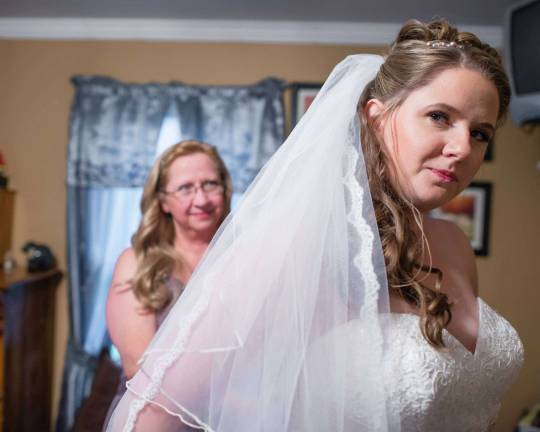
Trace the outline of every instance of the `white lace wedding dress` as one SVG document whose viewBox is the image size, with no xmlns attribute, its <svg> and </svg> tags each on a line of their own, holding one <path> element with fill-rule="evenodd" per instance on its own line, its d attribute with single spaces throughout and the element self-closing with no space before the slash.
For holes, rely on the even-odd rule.
<svg viewBox="0 0 540 432">
<path fill-rule="evenodd" d="M 448 350 L 437 350 L 428 345 L 421 333 L 418 316 L 411 314 L 389 314 L 385 333 L 387 344 L 383 364 L 387 379 L 385 383 L 391 410 L 400 414 L 402 432 L 476 432 L 489 431 L 495 422 L 502 397 L 516 377 L 523 362 L 523 346 L 513 327 L 482 300 L 478 298 L 479 316 L 479 328 L 475 352 L 471 353 L 454 337 L 445 330 L 444 337 Z M 348 418 L 353 424 L 366 414 L 355 408 L 355 401 L 363 398 L 362 389 L 355 384 L 362 373 L 362 361 L 355 353 L 355 347 L 361 346 L 362 333 L 361 322 L 351 322 L 343 331 L 342 336 L 348 340 L 351 352 L 348 373 Z"/>
</svg>

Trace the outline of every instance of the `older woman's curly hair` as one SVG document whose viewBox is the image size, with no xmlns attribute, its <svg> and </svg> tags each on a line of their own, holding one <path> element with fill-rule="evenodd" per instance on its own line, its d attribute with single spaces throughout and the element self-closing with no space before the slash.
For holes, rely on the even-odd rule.
<svg viewBox="0 0 540 432">
<path fill-rule="evenodd" d="M 510 98 L 510 86 L 498 52 L 488 44 L 482 43 L 473 33 L 461 32 L 444 20 L 436 20 L 426 24 L 416 21 L 409 21 L 401 29 L 375 79 L 366 87 L 359 103 L 359 109 L 362 125 L 362 143 L 372 197 L 375 209 L 387 270 L 389 288 L 420 310 L 422 332 L 427 341 L 435 347 L 444 347 L 442 332 L 451 319 L 451 309 L 447 296 L 439 290 L 443 272 L 430 266 L 426 268 L 423 264 L 425 256 L 425 240 L 420 213 L 408 199 L 399 186 L 391 182 L 391 158 L 379 141 L 375 132 L 381 117 L 390 115 L 395 112 L 411 92 L 430 83 L 439 73 L 450 68 L 465 68 L 479 72 L 496 86 L 499 98 L 498 125 L 502 122 L 506 114 Z M 384 103 L 385 110 L 379 118 L 367 118 L 364 110 L 369 99 L 378 99 Z M 422 283 L 427 273 L 433 273 L 438 277 L 435 288 L 429 288 Z M 431 41 L 438 41 L 444 43 L 427 43 Z"/>
<path fill-rule="evenodd" d="M 224 187 L 224 219 L 230 211 L 230 204 L 233 191 L 231 178 L 225 165 L 215 148 L 211 145 L 194 140 L 186 140 L 172 146 L 163 153 L 154 164 L 146 181 L 140 205 L 142 218 L 138 228 L 132 238 L 132 245 L 137 261 L 137 268 L 134 276 L 130 283 L 137 298 L 148 312 L 156 312 L 165 308 L 171 302 L 171 293 L 167 286 L 167 282 L 175 270 L 180 270 L 186 265 L 181 253 L 175 250 L 174 245 L 175 234 L 173 222 L 171 216 L 163 212 L 161 207 L 162 191 L 168 180 L 169 167 L 177 158 L 196 153 L 202 153 L 208 155 L 215 164 L 220 179 Z"/>
</svg>

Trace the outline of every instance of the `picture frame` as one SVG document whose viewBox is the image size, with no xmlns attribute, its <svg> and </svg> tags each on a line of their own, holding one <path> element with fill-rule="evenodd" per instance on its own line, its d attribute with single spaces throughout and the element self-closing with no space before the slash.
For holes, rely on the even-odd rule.
<svg viewBox="0 0 540 432">
<path fill-rule="evenodd" d="M 430 212 L 431 216 L 438 218 L 452 221 L 461 228 L 470 240 L 472 248 L 477 256 L 487 256 L 489 251 L 489 230 L 491 206 L 492 184 L 488 182 L 473 182 L 464 191 L 447 203 L 440 207 Z"/>
<path fill-rule="evenodd" d="M 484 162 L 492 162 L 494 158 L 494 144 L 495 144 L 494 140 L 493 140 L 488 143 L 488 145 L 484 158 Z"/>
<path fill-rule="evenodd" d="M 293 128 L 298 122 L 302 116 L 307 110 L 315 98 L 323 83 L 291 83 L 291 97 L 292 101 L 291 114 L 291 124 Z"/>
</svg>

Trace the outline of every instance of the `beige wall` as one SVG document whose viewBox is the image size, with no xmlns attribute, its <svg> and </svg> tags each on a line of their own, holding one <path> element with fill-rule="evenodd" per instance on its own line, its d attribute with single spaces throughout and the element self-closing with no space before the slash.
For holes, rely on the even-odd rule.
<svg viewBox="0 0 540 432">
<path fill-rule="evenodd" d="M 64 185 L 68 116 L 73 90 L 69 80 L 73 74 L 103 74 L 125 81 L 141 82 L 178 80 L 196 84 L 249 84 L 270 75 L 292 81 L 323 81 L 333 66 L 347 54 L 369 50 L 348 46 L 230 44 L 189 43 L 13 41 L 0 41 L 0 148 L 5 154 L 13 187 L 17 190 L 14 239 L 17 250 L 25 240 L 31 239 L 49 244 L 65 269 L 65 190 Z M 510 431 L 520 411 L 540 398 L 540 339 L 535 331 L 538 327 L 536 320 L 539 302 L 538 251 L 540 208 L 538 197 L 540 177 L 535 165 L 540 159 L 540 129 L 529 134 L 507 124 L 499 134 L 495 150 L 495 160 L 483 167 L 477 178 L 492 181 L 494 186 L 490 257 L 478 259 L 481 282 L 481 295 L 516 326 L 524 341 L 527 358 L 522 374 L 504 403 L 497 431 Z M 68 324 L 66 284 L 58 290 L 54 382 L 54 407 L 58 404 L 61 374 Z"/>
</svg>

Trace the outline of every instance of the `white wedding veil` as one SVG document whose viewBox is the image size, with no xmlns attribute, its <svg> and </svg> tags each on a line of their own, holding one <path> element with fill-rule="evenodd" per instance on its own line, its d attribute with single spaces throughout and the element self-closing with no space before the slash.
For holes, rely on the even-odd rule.
<svg viewBox="0 0 540 432">
<path fill-rule="evenodd" d="M 383 61 L 380 56 L 356 55 L 348 57 L 335 67 L 313 103 L 289 137 L 259 174 L 234 213 L 223 224 L 188 284 L 141 360 L 140 370 L 131 381 L 108 426 L 111 431 L 200 430 L 226 432 L 254 432 L 311 431 L 330 432 L 399 430 L 399 420 L 390 407 L 385 383 L 390 379 L 383 367 L 385 313 L 389 312 L 386 272 L 360 144 L 360 125 L 356 108 L 364 87 L 373 79 Z M 356 323 L 354 338 L 343 338 L 343 331 Z"/>
</svg>

